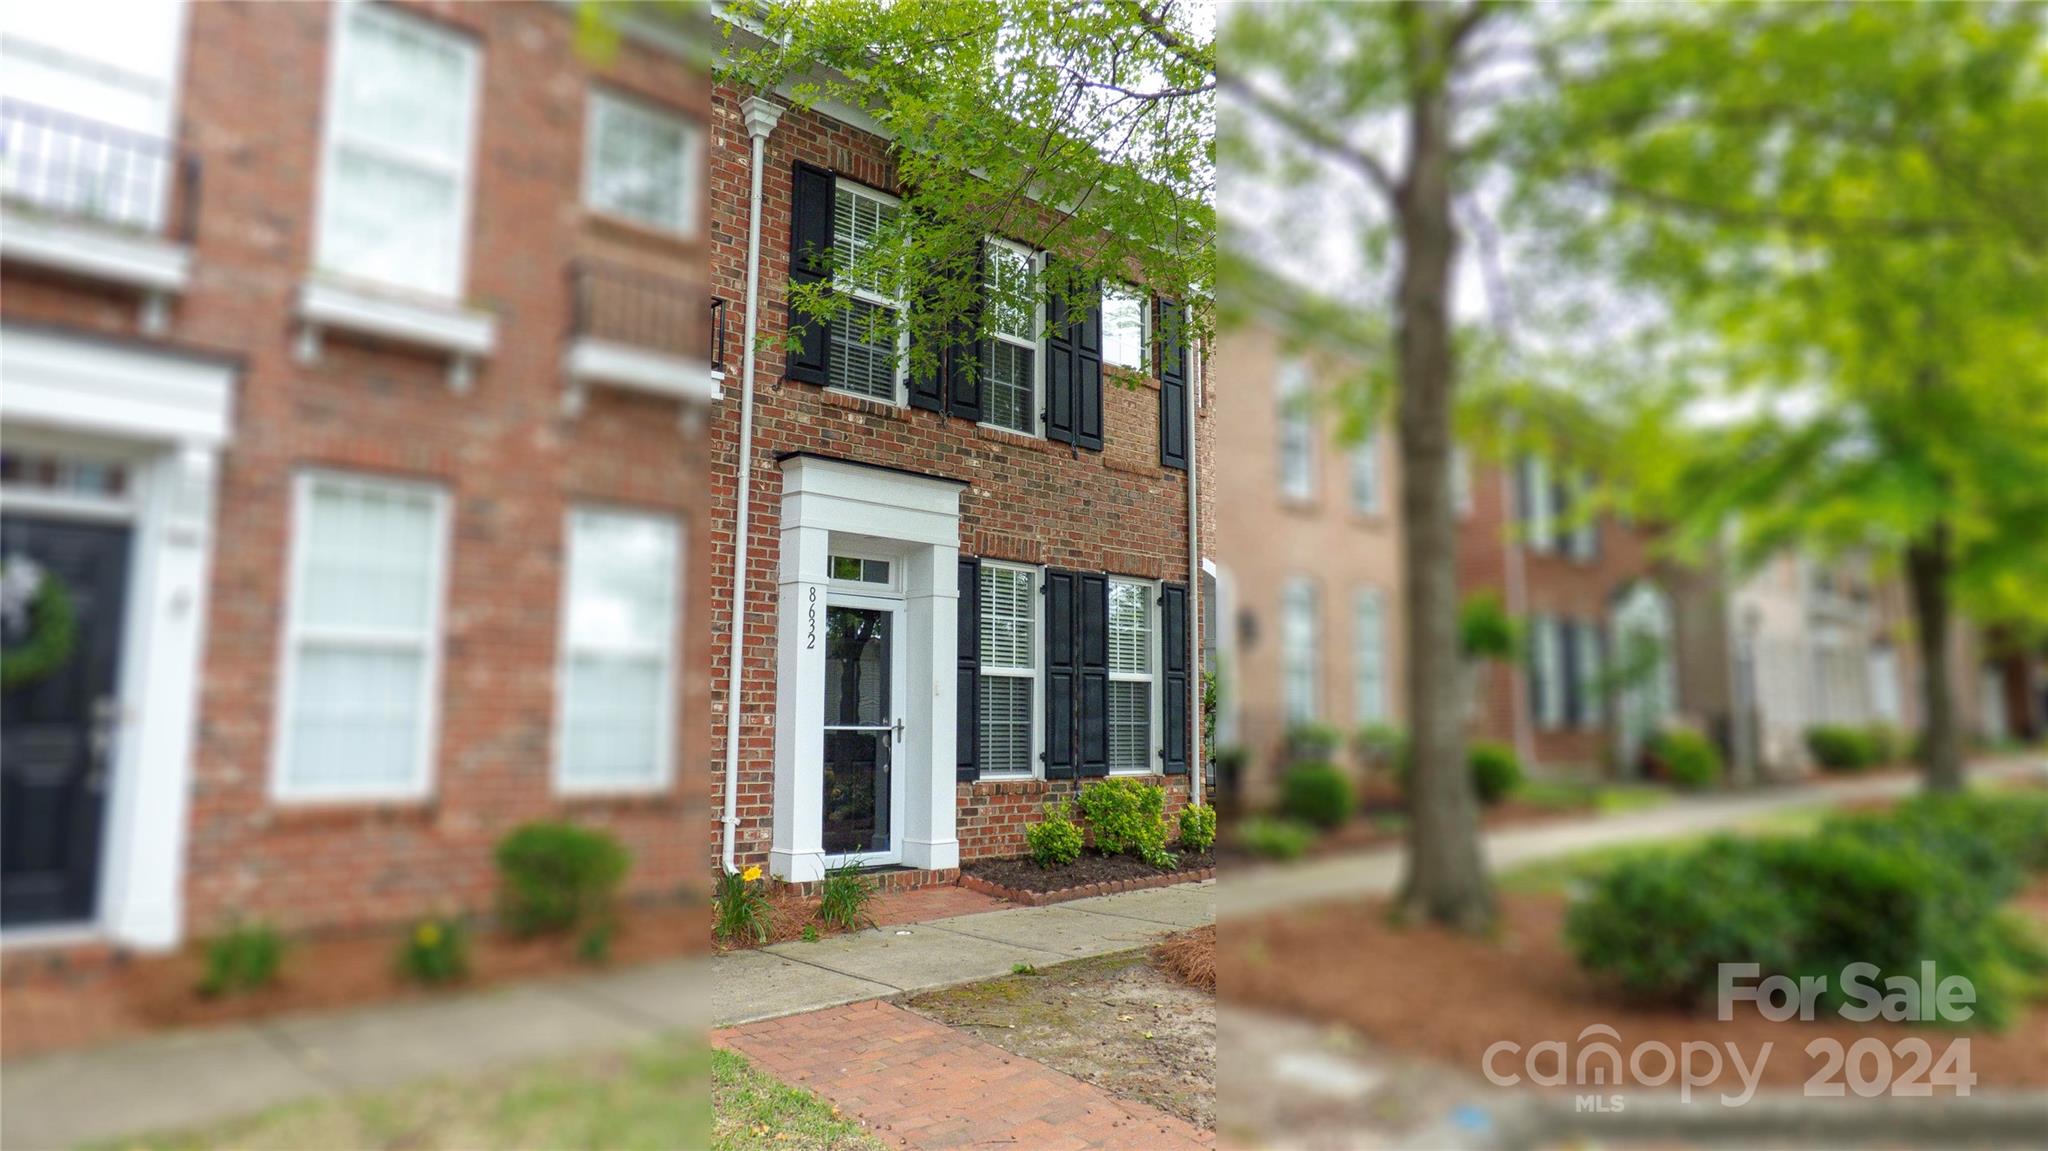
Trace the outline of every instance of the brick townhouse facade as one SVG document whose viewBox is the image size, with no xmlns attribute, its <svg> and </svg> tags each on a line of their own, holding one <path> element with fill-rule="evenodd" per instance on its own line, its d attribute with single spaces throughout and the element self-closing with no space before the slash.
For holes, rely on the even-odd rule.
<svg viewBox="0 0 2048 1151">
<path fill-rule="evenodd" d="M 726 859 L 802 884 L 845 862 L 903 870 L 891 883 L 944 882 L 964 861 L 1018 853 L 1045 803 L 1096 777 L 1134 775 L 1163 783 L 1173 811 L 1190 795 L 1190 688 L 1197 680 L 1190 634 L 1201 580 L 1190 581 L 1190 452 L 1205 489 L 1212 421 L 1198 345 L 1160 337 L 1176 306 L 1139 289 L 1110 285 L 1093 307 L 1042 300 L 1035 315 L 1010 316 L 982 343 L 943 349 L 936 374 L 914 376 L 898 348 L 851 321 L 808 323 L 789 351 L 790 282 L 830 275 L 823 252 L 851 262 L 899 200 L 889 141 L 859 112 L 832 105 L 810 110 L 722 85 L 713 94 L 714 283 L 720 296 L 746 299 L 752 182 L 760 167 L 758 325 L 750 429 L 738 404 L 722 407 L 712 425 L 714 584 L 730 593 L 742 543 L 746 570 L 737 694 L 720 691 L 713 705 L 714 792 L 731 816 Z M 981 243 L 982 268 L 1043 269 L 1046 255 L 992 234 Z M 721 596 L 712 611 L 713 657 L 723 688 L 733 646 L 732 602 Z M 748 528 L 736 539 L 743 435 L 751 435 Z M 905 304 L 846 283 L 863 315 Z"/>
<path fill-rule="evenodd" d="M 85 9 L 49 4 L 9 21 L 0 256 L 4 547 L 11 574 L 36 571 L 65 590 L 75 616 L 74 659 L 5 693 L 5 925 L 10 942 L 90 938 L 156 949 L 252 916 L 292 930 L 349 927 L 491 905 L 494 841 L 524 820 L 562 817 L 615 832 L 634 854 L 628 890 L 650 896 L 704 876 L 701 842 L 709 733 L 710 422 L 718 405 L 708 275 L 712 215 L 703 177 L 711 114 L 709 74 L 680 38 L 628 36 L 607 59 L 579 52 L 575 11 L 545 4 L 168 4 L 149 10 L 113 59 Z"/>
<path fill-rule="evenodd" d="M 1330 725 L 1348 737 L 1375 723 L 1407 726 L 1405 579 L 1402 561 L 1400 463 L 1391 431 L 1383 424 L 1359 443 L 1342 440 L 1327 395 L 1341 377 L 1342 361 L 1325 354 L 1292 354 L 1273 326 L 1261 320 L 1235 326 L 1217 346 L 1217 372 L 1234 383 L 1216 397 L 1222 450 L 1230 461 L 1230 481 L 1218 494 L 1218 554 L 1223 566 L 1221 645 L 1226 718 L 1219 724 L 1219 743 L 1241 749 L 1243 774 L 1234 796 L 1256 806 L 1274 798 L 1289 728 L 1302 722 Z M 1340 757 L 1350 769 L 1361 766 L 1348 752 Z"/>
</svg>

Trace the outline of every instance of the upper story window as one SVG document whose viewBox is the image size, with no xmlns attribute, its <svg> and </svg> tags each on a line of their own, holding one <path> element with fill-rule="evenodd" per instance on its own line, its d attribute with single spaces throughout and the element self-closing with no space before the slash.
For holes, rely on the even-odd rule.
<svg viewBox="0 0 2048 1151">
<path fill-rule="evenodd" d="M 1529 547 L 1538 552 L 1550 552 L 1555 545 L 1556 525 L 1556 511 L 1550 464 L 1543 457 L 1531 455 L 1523 458 L 1518 492 L 1525 539 Z"/>
<path fill-rule="evenodd" d="M 652 515 L 578 509 L 570 516 L 559 710 L 558 783 L 564 791 L 643 790 L 661 787 L 671 778 L 676 664 L 676 590 L 680 541 L 676 522 Z"/>
<path fill-rule="evenodd" d="M 1111 772 L 1151 772 L 1153 765 L 1154 652 L 1155 648 L 1154 603 L 1158 592 L 1148 583 L 1111 579 L 1108 584 L 1108 668 L 1107 703 L 1108 765 Z"/>
<path fill-rule="evenodd" d="M 585 201 L 594 210 L 681 235 L 691 235 L 697 230 L 699 137 L 695 128 L 682 118 L 607 92 L 592 92 L 589 102 L 585 178 Z"/>
<path fill-rule="evenodd" d="M 1105 282 L 1102 287 L 1102 351 L 1104 364 L 1137 370 L 1145 369 L 1150 330 L 1150 308 L 1147 296 L 1133 287 L 1113 282 Z"/>
<path fill-rule="evenodd" d="M 985 248 L 985 300 L 991 314 L 991 332 L 984 381 L 985 423 L 1028 435 L 1036 434 L 1043 311 L 1037 285 L 1039 258 L 1034 251 L 992 236 Z"/>
<path fill-rule="evenodd" d="M 1034 569 L 983 561 L 980 568 L 980 768 L 983 775 L 1032 774 L 1034 766 L 1034 718 L 1037 712 L 1037 576 Z"/>
<path fill-rule="evenodd" d="M 1381 509 L 1381 486 L 1380 435 L 1374 430 L 1350 450 L 1351 500 L 1354 511 L 1367 514 L 1377 514 Z"/>
<path fill-rule="evenodd" d="M 335 8 L 337 36 L 330 83 L 324 179 L 320 194 L 317 264 L 321 271 L 448 299 L 461 296 L 475 133 L 478 59 L 477 47 L 465 37 L 381 5 L 351 4 Z"/>
<path fill-rule="evenodd" d="M 381 479 L 321 473 L 301 476 L 297 487 L 284 680 L 275 789 L 284 798 L 400 798 L 424 796 L 430 785 L 447 516 L 446 497 L 438 488 Z"/>
<path fill-rule="evenodd" d="M 1309 407 L 1309 371 L 1306 362 L 1291 358 L 1281 365 L 1276 389 L 1277 413 L 1279 428 L 1279 461 L 1281 494 L 1287 499 L 1305 501 L 1314 498 L 1315 461 L 1313 417 Z"/>
<path fill-rule="evenodd" d="M 1455 513 L 1461 517 L 1471 516 L 1473 509 L 1473 477 L 1469 451 L 1463 445 L 1454 445 L 1449 458 L 1451 497 Z"/>
<path fill-rule="evenodd" d="M 899 203 L 894 197 L 841 179 L 834 192 L 834 289 L 848 298 L 848 305 L 834 314 L 830 323 L 829 387 L 888 403 L 898 403 L 907 353 L 907 333 L 902 322 L 906 310 L 901 299 L 888 293 L 897 290 L 881 277 L 856 275 L 855 266 L 869 257 L 895 219 Z"/>
<path fill-rule="evenodd" d="M 1313 722 L 1320 717 L 1320 628 L 1316 585 L 1306 577 L 1292 577 L 1283 584 L 1281 608 L 1281 637 L 1284 710 L 1289 723 Z"/>
</svg>

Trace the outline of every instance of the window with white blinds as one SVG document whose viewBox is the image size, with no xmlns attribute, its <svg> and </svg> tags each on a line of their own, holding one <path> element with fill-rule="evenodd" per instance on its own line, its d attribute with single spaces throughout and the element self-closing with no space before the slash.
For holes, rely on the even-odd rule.
<svg viewBox="0 0 2048 1151">
<path fill-rule="evenodd" d="M 1308 500 L 1314 497 L 1314 433 L 1312 415 L 1309 409 L 1309 374 L 1306 362 L 1291 358 L 1281 365 L 1276 388 L 1277 417 L 1279 428 L 1279 461 L 1281 494 L 1288 499 Z"/>
<path fill-rule="evenodd" d="M 1604 653 L 1600 626 L 1593 622 L 1581 622 L 1571 629 L 1577 648 L 1577 670 L 1580 682 L 1580 720 L 1582 727 L 1599 728 L 1604 721 Z"/>
<path fill-rule="evenodd" d="M 1281 609 L 1281 635 L 1284 709 L 1289 723 L 1313 722 L 1320 717 L 1320 642 L 1317 595 L 1314 583 L 1306 578 L 1289 578 L 1283 586 Z"/>
<path fill-rule="evenodd" d="M 674 714 L 679 530 L 674 520 L 647 515 L 579 508 L 570 515 L 558 710 L 558 783 L 563 791 L 646 790 L 665 786 L 671 777 Z"/>
<path fill-rule="evenodd" d="M 869 258 L 894 220 L 898 207 L 893 197 L 843 180 L 836 185 L 834 200 L 835 291 L 848 298 L 847 306 L 834 312 L 829 327 L 829 384 L 832 388 L 888 403 L 899 402 L 907 349 L 903 302 L 891 294 L 898 289 L 879 274 L 862 274 L 856 265 Z"/>
<path fill-rule="evenodd" d="M 1389 714 L 1386 635 L 1383 597 L 1377 588 L 1360 588 L 1355 593 L 1353 631 L 1354 718 L 1360 724 L 1385 722 Z"/>
<path fill-rule="evenodd" d="M 1108 723 L 1109 765 L 1111 772 L 1150 772 L 1153 768 L 1152 714 L 1155 700 L 1154 663 L 1154 605 L 1157 589 L 1149 583 L 1111 579 L 1109 583 L 1108 644 Z"/>
<path fill-rule="evenodd" d="M 426 485 L 322 473 L 301 475 L 296 483 L 293 552 L 275 791 L 283 799 L 410 798 L 430 790 L 439 654 L 439 631 L 447 512 L 445 493 Z"/>
<path fill-rule="evenodd" d="M 595 210 L 682 235 L 694 233 L 699 181 L 697 129 L 682 118 L 658 111 L 639 102 L 595 91 L 590 97 L 585 184 L 585 201 Z"/>
<path fill-rule="evenodd" d="M 476 115 L 477 48 L 469 38 L 383 5 L 351 4 L 333 8 L 337 39 L 326 138 L 325 169 L 319 204 L 318 267 L 326 272 L 451 299 L 461 294 Z"/>
<path fill-rule="evenodd" d="M 1540 616 L 1532 620 L 1531 628 L 1533 645 L 1530 662 L 1532 708 L 1538 728 L 1555 729 L 1564 725 L 1566 710 L 1566 689 L 1563 673 L 1563 625 L 1557 618 Z"/>
<path fill-rule="evenodd" d="M 1036 711 L 1038 593 L 1036 570 L 982 561 L 980 579 L 981 644 L 980 705 L 980 766 L 982 774 L 1031 774 L 1034 767 L 1034 718 Z"/>
<path fill-rule="evenodd" d="M 1373 432 L 1351 449 L 1350 459 L 1351 475 L 1351 501 L 1354 511 L 1367 514 L 1377 514 L 1381 509 L 1380 438 L 1377 432 Z"/>
<path fill-rule="evenodd" d="M 992 236 L 984 246 L 985 301 L 990 312 L 992 338 L 988 342 L 989 354 L 983 386 L 985 421 L 992 425 L 1031 436 L 1039 432 L 1036 401 L 1042 309 L 1037 286 L 1038 254 L 1030 250 Z"/>
</svg>

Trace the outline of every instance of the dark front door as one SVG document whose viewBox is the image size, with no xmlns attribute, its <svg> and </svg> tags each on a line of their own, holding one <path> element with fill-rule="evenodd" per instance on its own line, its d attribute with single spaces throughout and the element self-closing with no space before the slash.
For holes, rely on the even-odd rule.
<svg viewBox="0 0 2048 1151">
<path fill-rule="evenodd" d="M 827 632 L 824 747 L 823 850 L 832 855 L 878 854 L 891 850 L 891 762 L 893 715 L 890 688 L 892 673 L 891 612 L 832 606 L 827 611 Z"/>
<path fill-rule="evenodd" d="M 75 624 L 69 657 L 40 677 L 0 693 L 0 921 L 9 926 L 86 921 L 94 916 L 108 778 L 129 549 L 129 529 L 121 526 L 10 516 L 0 517 L 0 563 L 21 556 L 41 568 L 45 579 L 58 581 L 70 605 Z M 24 620 L 0 621 L 8 648 L 17 648 L 36 624 L 37 612 Z"/>
</svg>

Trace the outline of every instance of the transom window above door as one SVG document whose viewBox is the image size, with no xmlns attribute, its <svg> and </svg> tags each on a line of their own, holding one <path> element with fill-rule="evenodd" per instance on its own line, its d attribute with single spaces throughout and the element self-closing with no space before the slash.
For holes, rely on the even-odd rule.
<svg viewBox="0 0 2048 1151">
<path fill-rule="evenodd" d="M 318 229 L 318 266 L 320 271 L 445 298 L 460 296 L 476 121 L 477 47 L 464 36 L 381 5 L 351 4 L 334 8 L 335 42 Z"/>
<path fill-rule="evenodd" d="M 833 555 L 830 560 L 830 576 L 834 581 L 853 582 L 884 586 L 890 585 L 892 581 L 892 564 L 889 560 L 855 556 Z"/>
</svg>

